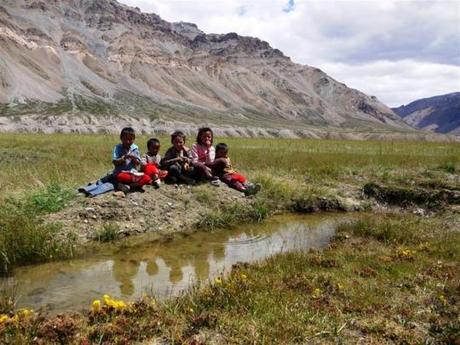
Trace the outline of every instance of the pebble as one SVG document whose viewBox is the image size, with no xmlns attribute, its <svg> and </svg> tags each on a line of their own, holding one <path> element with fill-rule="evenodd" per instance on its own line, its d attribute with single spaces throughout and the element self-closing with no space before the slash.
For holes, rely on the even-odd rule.
<svg viewBox="0 0 460 345">
<path fill-rule="evenodd" d="M 95 209 L 91 207 L 87 207 L 86 209 L 85 207 L 85 211 L 90 212 L 95 212 Z"/>
<path fill-rule="evenodd" d="M 173 203 L 171 202 L 167 202 L 167 205 L 171 207 L 172 205 L 173 207 Z"/>
</svg>

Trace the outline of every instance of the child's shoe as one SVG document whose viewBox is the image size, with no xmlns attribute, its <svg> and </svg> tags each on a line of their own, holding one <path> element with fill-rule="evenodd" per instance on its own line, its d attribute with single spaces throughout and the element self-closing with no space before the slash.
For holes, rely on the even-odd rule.
<svg viewBox="0 0 460 345">
<path fill-rule="evenodd" d="M 196 181 L 193 179 L 185 176 L 184 175 L 183 180 L 187 185 L 191 185 L 191 186 L 196 184 Z"/>
<path fill-rule="evenodd" d="M 122 183 L 118 183 L 116 189 L 120 191 L 121 191 L 126 194 L 130 192 L 131 190 L 130 186 Z"/>
<path fill-rule="evenodd" d="M 221 183 L 220 180 L 217 176 L 212 176 L 214 177 L 210 180 L 210 184 L 214 186 L 219 187 Z"/>
<path fill-rule="evenodd" d="M 256 184 L 249 184 L 246 186 L 246 190 L 244 190 L 244 194 L 247 196 L 254 195 L 258 193 L 261 189 L 261 185 L 258 183 Z"/>
<path fill-rule="evenodd" d="M 161 185 L 161 183 L 159 179 L 156 179 L 158 180 L 154 180 L 152 183 L 152 185 L 155 189 L 159 189 Z"/>
</svg>

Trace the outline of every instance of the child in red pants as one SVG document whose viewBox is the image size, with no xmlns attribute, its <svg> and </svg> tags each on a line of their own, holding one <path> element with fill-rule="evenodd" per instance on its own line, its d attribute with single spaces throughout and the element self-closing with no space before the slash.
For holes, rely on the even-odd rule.
<svg viewBox="0 0 460 345">
<path fill-rule="evenodd" d="M 140 164 L 141 160 L 138 146 L 134 144 L 135 136 L 134 128 L 126 127 L 121 130 L 120 137 L 121 143 L 115 146 L 112 153 L 112 161 L 115 167 L 113 174 L 115 181 L 119 183 L 118 188 L 126 192 L 131 188 L 138 189 L 147 184 L 151 184 L 152 180 L 150 176 L 146 174 L 137 171 L 136 167 Z"/>
<path fill-rule="evenodd" d="M 159 153 L 160 147 L 160 142 L 157 138 L 152 138 L 147 141 L 147 152 L 142 159 L 142 165 L 144 174 L 149 175 L 152 181 L 152 185 L 156 188 L 160 188 L 161 184 L 160 180 L 162 180 L 167 176 L 168 172 L 164 170 L 159 169 L 161 158 Z"/>
<path fill-rule="evenodd" d="M 216 153 L 215 160 L 212 164 L 212 170 L 214 174 L 220 177 L 221 181 L 225 183 L 232 188 L 244 193 L 246 195 L 253 195 L 259 192 L 261 188 L 261 184 L 253 184 L 248 181 L 245 177 L 233 169 L 230 160 L 228 156 L 228 146 L 224 143 L 219 143 L 216 147 Z"/>
</svg>

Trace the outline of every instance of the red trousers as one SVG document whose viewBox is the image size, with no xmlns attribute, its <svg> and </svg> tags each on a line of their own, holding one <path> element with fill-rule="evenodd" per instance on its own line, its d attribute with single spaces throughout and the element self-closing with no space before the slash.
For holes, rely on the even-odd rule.
<svg viewBox="0 0 460 345">
<path fill-rule="evenodd" d="M 124 184 L 138 186 L 143 186 L 147 184 L 151 184 L 152 179 L 149 175 L 145 174 L 141 176 L 137 176 L 129 172 L 122 172 L 116 175 L 116 181 Z"/>
<path fill-rule="evenodd" d="M 247 189 L 245 185 L 244 184 L 247 180 L 244 176 L 238 173 L 227 173 L 222 176 L 221 180 L 229 186 L 239 191 L 244 191 Z"/>
<path fill-rule="evenodd" d="M 150 163 L 148 163 L 144 166 L 143 171 L 144 169 L 144 174 L 148 175 L 153 180 L 157 180 L 155 179 L 160 178 L 162 181 L 166 176 L 168 171 L 160 170 L 157 165 Z"/>
</svg>

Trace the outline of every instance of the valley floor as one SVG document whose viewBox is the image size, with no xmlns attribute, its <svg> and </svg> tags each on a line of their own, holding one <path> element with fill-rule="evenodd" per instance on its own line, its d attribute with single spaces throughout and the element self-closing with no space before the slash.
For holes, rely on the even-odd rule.
<svg viewBox="0 0 460 345">
<path fill-rule="evenodd" d="M 10 134 L 0 137 L 0 154 L 5 168 L 0 173 L 3 196 L 0 221 L 1 272 L 12 272 L 17 265 L 78 255 L 81 242 L 119 240 L 124 236 L 153 229 L 161 236 L 180 230 L 225 228 L 249 221 L 257 222 L 274 213 L 294 212 L 307 213 L 325 210 L 371 211 L 374 215 L 341 226 L 331 244 L 322 251 L 281 254 L 257 264 L 236 266 L 229 275 L 197 288 L 176 299 L 160 303 L 147 296 L 131 305 L 108 297 L 93 305 L 86 315 L 63 315 L 47 319 L 38 313 L 14 309 L 14 294 L 3 289 L 0 301 L 0 339 L 7 343 L 129 343 L 143 341 L 150 343 L 229 343 L 387 343 L 453 343 L 459 331 L 459 303 L 458 294 L 460 275 L 458 267 L 460 248 L 460 146 L 456 144 L 416 142 L 370 142 L 267 139 L 224 139 L 230 146 L 232 160 L 254 181 L 262 184 L 263 191 L 254 198 L 247 198 L 224 186 L 217 188 L 207 185 L 189 188 L 169 186 L 123 197 L 111 194 L 95 199 L 75 198 L 74 187 L 104 174 L 110 149 L 116 138 L 107 136 L 19 135 Z M 191 214 L 188 219 L 178 218 L 176 214 Z"/>
</svg>

